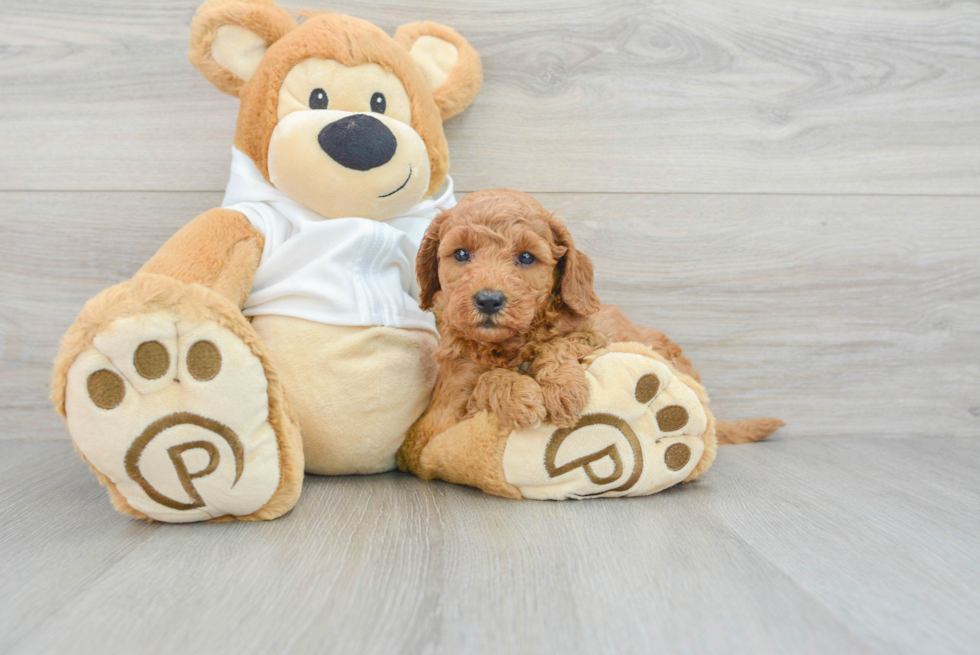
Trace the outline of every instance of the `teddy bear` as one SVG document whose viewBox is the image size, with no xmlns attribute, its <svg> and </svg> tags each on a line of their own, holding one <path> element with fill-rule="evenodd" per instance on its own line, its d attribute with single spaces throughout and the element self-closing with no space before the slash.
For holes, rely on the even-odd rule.
<svg viewBox="0 0 980 655">
<path fill-rule="evenodd" d="M 469 106 L 482 82 L 480 56 L 450 27 L 430 22 L 404 24 L 391 36 L 365 20 L 329 13 L 306 13 L 301 22 L 270 0 L 211 0 L 200 7 L 191 25 L 190 62 L 218 89 L 241 99 L 229 180 L 222 206 L 202 213 L 181 229 L 130 279 L 91 298 L 64 337 L 53 370 L 52 399 L 77 448 L 104 485 L 116 510 L 137 517 L 167 522 L 274 519 L 292 509 L 300 494 L 304 472 L 333 475 L 390 471 L 406 433 L 427 406 L 435 379 L 436 328 L 431 314 L 420 310 L 414 259 L 427 225 L 442 210 L 455 205 L 443 122 Z"/>
</svg>

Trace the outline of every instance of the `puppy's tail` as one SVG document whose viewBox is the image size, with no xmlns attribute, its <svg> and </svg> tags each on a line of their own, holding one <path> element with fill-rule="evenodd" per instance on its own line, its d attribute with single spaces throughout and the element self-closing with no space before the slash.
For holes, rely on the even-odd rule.
<svg viewBox="0 0 980 655">
<path fill-rule="evenodd" d="M 769 436 L 785 423 L 781 420 L 769 417 L 764 418 L 748 419 L 732 423 L 720 421 L 716 423 L 716 433 L 719 444 L 745 444 L 763 440 Z"/>
</svg>

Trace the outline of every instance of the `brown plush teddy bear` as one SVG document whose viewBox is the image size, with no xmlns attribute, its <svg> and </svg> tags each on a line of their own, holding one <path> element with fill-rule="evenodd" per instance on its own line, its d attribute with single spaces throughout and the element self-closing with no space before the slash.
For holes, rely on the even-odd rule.
<svg viewBox="0 0 980 655">
<path fill-rule="evenodd" d="M 435 376 L 436 330 L 431 315 L 419 309 L 414 259 L 430 219 L 455 203 L 442 122 L 469 106 L 482 81 L 479 55 L 451 28 L 432 23 L 403 24 L 392 37 L 363 20 L 334 14 L 311 14 L 300 24 L 270 0 L 212 0 L 201 7 L 192 25 L 190 60 L 218 89 L 241 98 L 229 186 L 222 207 L 205 212 L 178 231 L 130 281 L 111 287 L 90 301 L 65 336 L 54 368 L 52 397 L 83 457 L 91 464 L 119 512 L 173 523 L 225 518 L 270 519 L 287 512 L 298 501 L 304 470 L 321 474 L 372 473 L 395 468 L 395 451 L 428 403 Z"/>
</svg>

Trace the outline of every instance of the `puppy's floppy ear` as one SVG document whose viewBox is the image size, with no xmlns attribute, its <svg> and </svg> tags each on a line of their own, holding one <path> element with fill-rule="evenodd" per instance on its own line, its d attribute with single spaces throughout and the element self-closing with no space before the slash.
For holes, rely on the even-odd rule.
<svg viewBox="0 0 980 655">
<path fill-rule="evenodd" d="M 593 288 L 593 266 L 589 258 L 583 253 L 577 250 L 566 226 L 555 218 L 550 217 L 550 226 L 556 241 L 565 251 L 558 262 L 557 269 L 559 277 L 556 287 L 564 306 L 573 313 L 584 316 L 598 312 L 600 302 Z"/>
<path fill-rule="evenodd" d="M 195 68 L 220 91 L 236 96 L 257 68 L 268 47 L 297 25 L 289 13 L 270 0 L 209 0 L 199 8 L 191 26 L 190 46 L 188 56 Z"/>
<path fill-rule="evenodd" d="M 443 121 L 463 111 L 473 100 L 482 83 L 482 66 L 480 56 L 472 46 L 452 28 L 431 22 L 405 24 L 397 29 L 394 39 L 408 51 L 419 66 L 431 90 Z"/>
<path fill-rule="evenodd" d="M 438 274 L 438 254 L 443 224 L 451 214 L 449 210 L 443 210 L 430 224 L 422 240 L 416 259 L 416 273 L 420 291 L 420 309 L 427 310 L 432 308 L 435 294 L 441 289 Z"/>
</svg>

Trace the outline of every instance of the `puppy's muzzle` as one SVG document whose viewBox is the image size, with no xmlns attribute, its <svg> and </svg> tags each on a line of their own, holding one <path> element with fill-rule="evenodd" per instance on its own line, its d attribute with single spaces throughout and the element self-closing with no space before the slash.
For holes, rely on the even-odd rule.
<svg viewBox="0 0 980 655">
<path fill-rule="evenodd" d="M 503 292 L 496 290 L 490 290 L 484 289 L 474 294 L 473 299 L 474 304 L 479 311 L 486 316 L 492 316 L 500 312 L 506 304 L 507 300 Z"/>
<path fill-rule="evenodd" d="M 319 145 L 324 152 L 340 165 L 353 170 L 365 171 L 382 166 L 391 160 L 397 150 L 397 139 L 388 127 L 378 119 L 365 114 L 354 114 L 328 124 L 319 132 L 318 139 Z"/>
</svg>

